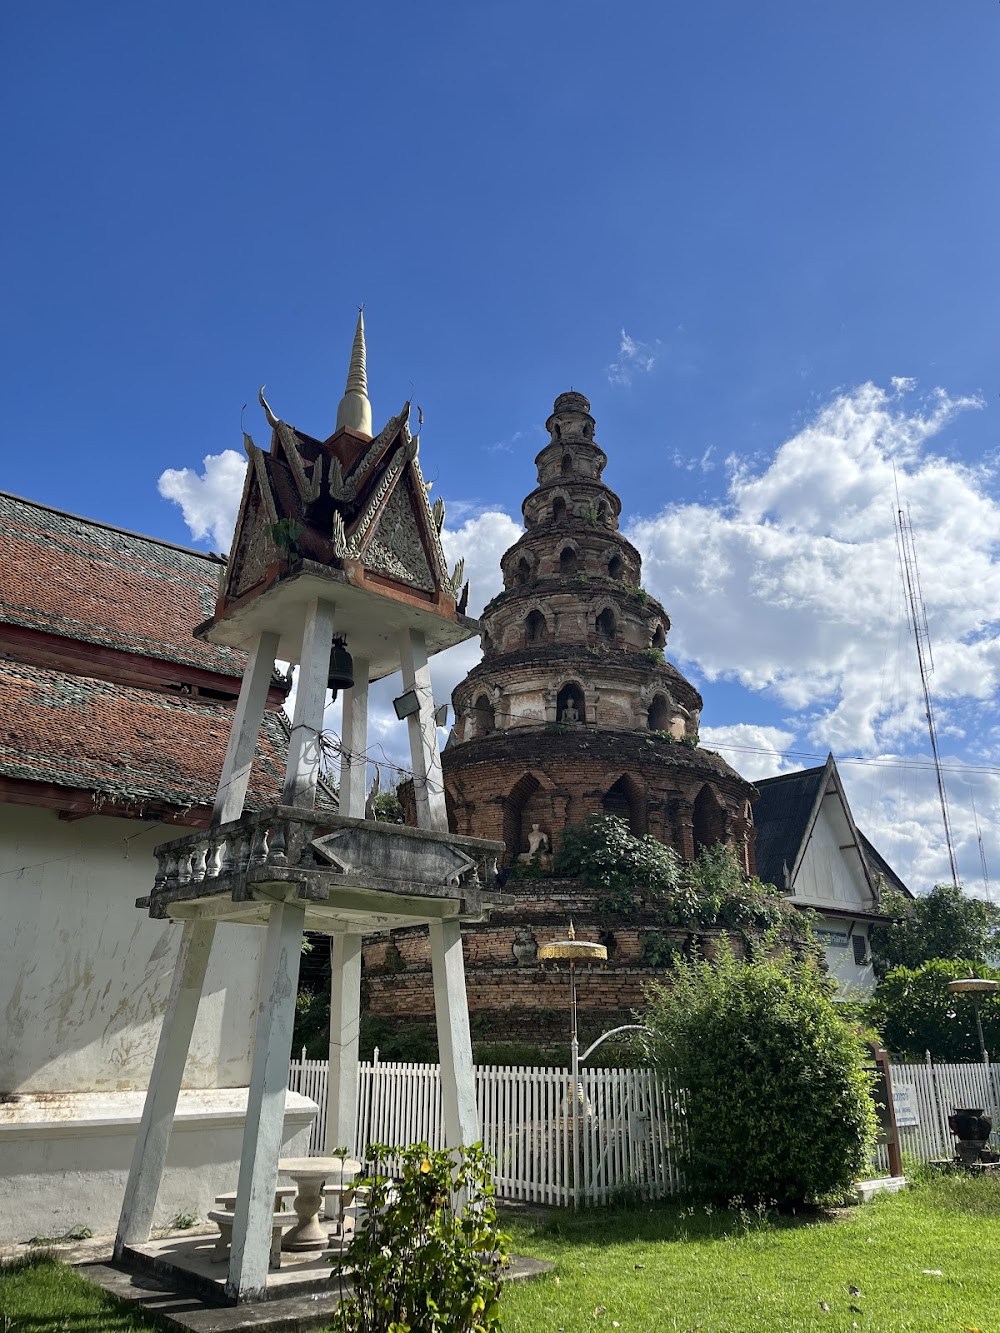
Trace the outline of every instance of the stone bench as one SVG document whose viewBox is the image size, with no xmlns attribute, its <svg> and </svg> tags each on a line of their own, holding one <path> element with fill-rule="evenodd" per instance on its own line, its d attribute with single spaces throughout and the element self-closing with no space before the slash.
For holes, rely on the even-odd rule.
<svg viewBox="0 0 1000 1333">
<path fill-rule="evenodd" d="M 235 1214 L 233 1209 L 224 1209 L 211 1210 L 208 1214 L 208 1220 L 214 1222 L 219 1228 L 220 1234 L 210 1257 L 212 1262 L 220 1263 L 229 1259 Z M 269 1268 L 279 1268 L 281 1264 L 281 1243 L 283 1232 L 297 1225 L 300 1220 L 293 1211 L 283 1211 L 272 1214 L 272 1237 L 269 1258 Z"/>
<path fill-rule="evenodd" d="M 275 1211 L 281 1211 L 286 1203 L 294 1198 L 296 1191 L 295 1186 L 277 1186 L 275 1190 Z M 216 1205 L 229 1211 L 234 1211 L 237 1198 L 237 1191 L 232 1191 L 215 1196 Z"/>
</svg>

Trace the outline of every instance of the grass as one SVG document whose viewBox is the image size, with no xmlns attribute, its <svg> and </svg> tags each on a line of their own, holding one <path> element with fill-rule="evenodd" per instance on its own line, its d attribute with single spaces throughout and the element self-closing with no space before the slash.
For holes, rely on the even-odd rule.
<svg viewBox="0 0 1000 1333">
<path fill-rule="evenodd" d="M 505 1333 L 564 1333 L 618 1327 L 625 1333 L 679 1330 L 755 1333 L 759 1330 L 932 1330 L 1000 1332 L 1000 1282 L 993 1259 L 1000 1247 L 1000 1181 L 955 1177 L 923 1182 L 901 1195 L 883 1196 L 865 1206 L 806 1216 L 777 1218 L 750 1211 L 708 1211 L 702 1206 L 663 1205 L 514 1222 L 514 1249 L 556 1262 L 555 1275 L 504 1292 Z"/>
<path fill-rule="evenodd" d="M 159 1333 L 168 1326 L 147 1314 L 139 1313 L 128 1303 L 105 1293 L 101 1288 L 79 1276 L 76 1270 L 60 1262 L 51 1252 L 36 1250 L 0 1268 L 0 1333 Z"/>
<path fill-rule="evenodd" d="M 618 1328 L 624 1333 L 737 1333 L 862 1330 L 952 1330 L 956 1333 L 1000 1333 L 1000 1277 L 995 1275 L 995 1257 L 1000 1249 L 1000 1181 L 957 1175 L 933 1180 L 922 1178 L 912 1190 L 861 1207 L 795 1217 L 776 1217 L 751 1210 L 710 1210 L 698 1205 L 667 1204 L 515 1219 L 510 1225 L 516 1251 L 554 1260 L 557 1272 L 546 1278 L 504 1289 L 504 1333 L 571 1333 Z M 100 1290 L 41 1251 L 0 1270 L 0 1333 L 153 1333 L 164 1325 Z"/>
</svg>

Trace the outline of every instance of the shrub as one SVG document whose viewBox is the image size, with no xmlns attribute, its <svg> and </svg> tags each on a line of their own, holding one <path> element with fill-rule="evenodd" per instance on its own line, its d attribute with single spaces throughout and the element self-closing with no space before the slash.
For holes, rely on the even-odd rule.
<svg viewBox="0 0 1000 1333">
<path fill-rule="evenodd" d="M 876 973 L 881 978 L 896 967 L 916 969 L 923 963 L 937 959 L 974 960 L 977 967 L 995 955 L 1000 944 L 1000 907 L 971 896 L 952 884 L 940 884 L 914 900 L 890 891 L 882 896 L 881 910 L 897 918 L 890 924 L 873 928 L 871 944 Z"/>
<path fill-rule="evenodd" d="M 680 878 L 680 863 L 674 851 L 648 835 L 638 836 L 632 833 L 622 819 L 611 815 L 595 815 L 580 824 L 569 826 L 563 831 L 555 861 L 555 872 L 582 880 L 595 887 L 651 896 L 657 896 L 677 886 Z"/>
<path fill-rule="evenodd" d="M 927 1050 L 937 1061 L 954 1062 L 981 1058 L 973 1004 L 967 996 L 951 994 L 947 989 L 948 981 L 974 976 L 1000 980 L 1000 971 L 969 960 L 933 959 L 915 968 L 897 967 L 879 982 L 871 1007 L 871 1017 L 889 1051 L 921 1060 Z M 1000 999 L 986 995 L 979 1000 L 984 1037 L 991 1059 L 1000 1054 Z"/>
<path fill-rule="evenodd" d="M 564 829 L 555 861 L 555 872 L 570 876 L 606 891 L 597 906 L 603 913 L 626 915 L 654 900 L 664 924 L 693 930 L 718 928 L 739 931 L 744 937 L 769 934 L 781 928 L 791 939 L 807 941 L 812 937 L 809 917 L 780 898 L 757 878 L 746 878 L 732 850 L 722 845 L 702 849 L 693 863 L 683 864 L 674 851 L 650 836 L 634 835 L 621 818 L 603 814 Z"/>
<path fill-rule="evenodd" d="M 680 1146 L 691 1190 L 724 1201 L 739 1197 L 747 1201 L 772 1200 L 785 1206 L 845 1191 L 866 1165 L 874 1138 L 876 1121 L 862 1038 L 839 1017 L 829 997 L 831 987 L 810 963 L 785 958 L 740 962 L 724 944 L 712 962 L 678 959 L 666 984 L 648 987 L 649 1056 L 685 1091 L 683 1105 L 685 1129 Z"/>
<path fill-rule="evenodd" d="M 499 1232 L 487 1158 L 480 1145 L 432 1153 L 426 1143 L 405 1148 L 368 1147 L 369 1175 L 360 1183 L 368 1192 L 368 1226 L 356 1231 L 342 1255 L 334 1259 L 340 1274 L 342 1299 L 330 1323 L 335 1333 L 498 1333 L 502 1326 L 499 1313 L 500 1273 L 506 1261 L 507 1237 Z M 388 1178 L 388 1158 L 399 1158 L 403 1174 L 395 1184 Z M 459 1198 L 467 1200 L 460 1210 Z"/>
</svg>

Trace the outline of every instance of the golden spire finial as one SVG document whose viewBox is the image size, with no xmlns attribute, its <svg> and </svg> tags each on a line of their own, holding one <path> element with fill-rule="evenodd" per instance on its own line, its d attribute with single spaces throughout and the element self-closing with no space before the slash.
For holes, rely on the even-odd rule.
<svg viewBox="0 0 1000 1333">
<path fill-rule="evenodd" d="M 345 393 L 338 407 L 335 430 L 347 427 L 370 436 L 372 432 L 372 419 L 371 406 L 367 396 L 366 353 L 363 304 L 359 309 L 348 374 Z"/>
</svg>

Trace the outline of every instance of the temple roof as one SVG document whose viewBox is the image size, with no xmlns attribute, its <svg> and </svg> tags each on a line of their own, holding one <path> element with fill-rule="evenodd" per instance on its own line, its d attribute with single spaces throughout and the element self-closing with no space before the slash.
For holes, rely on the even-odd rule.
<svg viewBox="0 0 1000 1333">
<path fill-rule="evenodd" d="M 833 779 L 846 809 L 846 802 L 832 754 L 824 765 L 755 781 L 759 796 L 754 806 L 756 868 L 759 879 L 783 890 L 806 847 L 822 796 Z M 909 889 L 860 830 L 855 829 L 862 858 L 869 876 L 881 874 L 889 886 L 911 897 Z"/>
<path fill-rule="evenodd" d="M 239 679 L 242 675 L 244 655 L 232 649 L 192 638 L 193 625 L 212 613 L 217 599 L 219 570 L 225 563 L 216 557 L 140 535 L 0 492 L 0 619 L 9 624 L 197 668 Z"/>
<path fill-rule="evenodd" d="M 344 424 L 327 440 L 318 440 L 277 417 L 260 390 L 260 401 L 272 431 L 269 450 L 260 449 L 246 433 L 243 441 L 249 460 L 229 564 L 214 615 L 196 630 L 209 641 L 247 648 L 263 630 L 279 634 L 278 657 L 296 663 L 302 651 L 302 616 L 295 607 L 315 597 L 331 598 L 338 606 L 338 633 L 346 636 L 350 651 L 368 660 L 372 681 L 399 669 L 398 632 L 404 626 L 422 631 L 429 654 L 468 639 L 479 627 L 464 614 L 464 560 L 448 571 L 440 534 L 445 515 L 442 499 L 431 505 L 418 461 L 419 438 L 410 434 L 408 401 L 375 437 Z"/>
<path fill-rule="evenodd" d="M 95 812 L 106 802 L 117 813 L 160 815 L 162 806 L 183 810 L 212 807 L 233 718 L 232 706 L 126 686 L 0 658 L 0 777 L 19 783 L 46 784 L 92 795 Z M 266 712 L 247 800 L 250 809 L 276 802 L 283 778 L 286 734 L 278 713 Z"/>
</svg>

